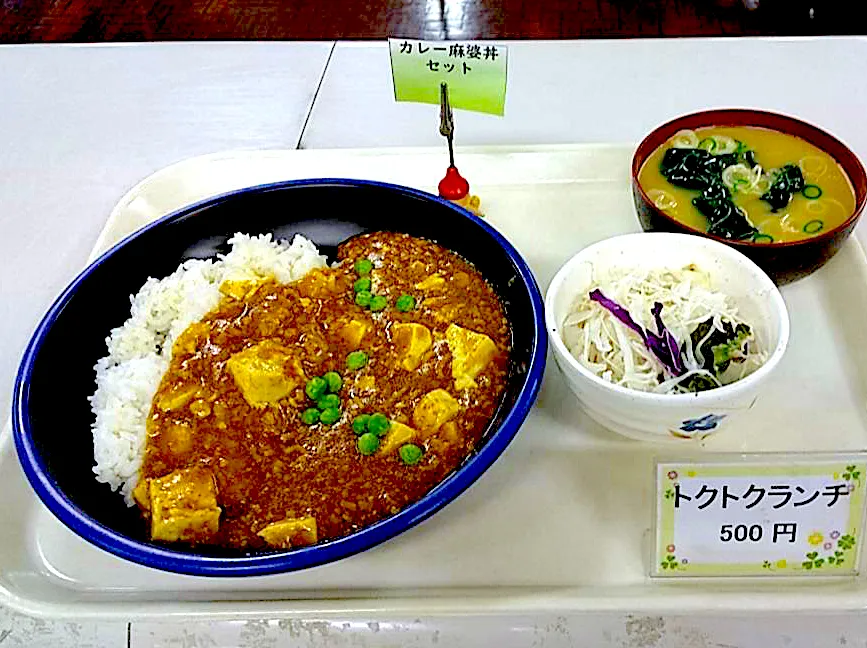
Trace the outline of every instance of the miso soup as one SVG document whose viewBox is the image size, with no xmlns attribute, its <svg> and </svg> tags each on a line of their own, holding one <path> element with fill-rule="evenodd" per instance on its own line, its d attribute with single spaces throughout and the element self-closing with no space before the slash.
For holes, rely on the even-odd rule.
<svg viewBox="0 0 867 648">
<path fill-rule="evenodd" d="M 803 139 L 776 131 L 754 127 L 709 127 L 680 131 L 650 155 L 639 172 L 639 183 L 657 207 L 685 225 L 728 239 L 768 243 L 806 239 L 837 227 L 851 216 L 855 208 L 855 193 L 846 173 L 830 155 Z"/>
</svg>

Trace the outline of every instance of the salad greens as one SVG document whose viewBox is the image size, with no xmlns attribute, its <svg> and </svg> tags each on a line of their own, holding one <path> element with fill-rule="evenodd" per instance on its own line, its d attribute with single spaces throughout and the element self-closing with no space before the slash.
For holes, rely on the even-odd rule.
<svg viewBox="0 0 867 648">
<path fill-rule="evenodd" d="M 690 335 L 690 341 L 694 355 L 703 368 L 718 377 L 722 373 L 726 371 L 732 361 L 739 362 L 746 356 L 747 350 L 746 346 L 752 334 L 749 326 L 742 323 L 735 326 L 726 321 L 721 321 L 721 328 L 714 328 L 714 323 L 711 317 L 697 325 Z"/>
<path fill-rule="evenodd" d="M 651 310 L 658 332 L 645 329 L 635 322 L 628 310 L 603 294 L 598 288 L 589 293 L 589 298 L 603 306 L 621 322 L 640 336 L 646 346 L 665 367 L 674 378 L 689 373 L 678 385 L 682 391 L 697 392 L 715 388 L 723 384 L 721 377 L 731 364 L 744 362 L 749 350 L 748 345 L 752 338 L 751 328 L 742 322 L 734 326 L 724 319 L 718 328 L 714 326 L 714 318 L 710 317 L 697 325 L 690 334 L 689 341 L 679 345 L 677 340 L 664 324 L 661 316 L 663 304 L 656 301 Z M 687 342 L 691 347 L 691 354 L 705 373 L 694 373 L 687 370 Z"/>
</svg>

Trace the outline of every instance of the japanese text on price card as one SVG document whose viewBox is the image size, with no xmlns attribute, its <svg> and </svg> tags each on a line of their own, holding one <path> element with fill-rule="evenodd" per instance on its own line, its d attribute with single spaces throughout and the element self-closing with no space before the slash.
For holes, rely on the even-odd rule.
<svg viewBox="0 0 867 648">
<path fill-rule="evenodd" d="M 657 496 L 656 541 L 651 576 L 817 575 L 821 576 L 850 575 L 857 572 L 867 480 L 867 460 L 859 455 L 806 462 L 794 461 L 789 457 L 773 461 L 726 463 L 658 463 L 656 476 Z"/>
<path fill-rule="evenodd" d="M 451 107 L 498 115 L 504 114 L 507 79 L 508 50 L 506 46 L 489 42 L 427 41 L 404 39 L 389 39 L 389 48 L 396 101 L 401 101 L 440 104 L 440 82 L 448 83 Z"/>
</svg>

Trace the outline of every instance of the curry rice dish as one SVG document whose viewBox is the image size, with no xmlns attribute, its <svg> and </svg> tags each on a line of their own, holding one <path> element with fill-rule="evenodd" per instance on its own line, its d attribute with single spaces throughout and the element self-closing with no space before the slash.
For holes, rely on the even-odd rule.
<svg viewBox="0 0 867 648">
<path fill-rule="evenodd" d="M 511 330 L 496 292 L 470 263 L 435 243 L 399 233 L 377 232 L 352 238 L 338 249 L 338 263 L 328 268 L 310 243 L 298 236 L 292 245 L 236 235 L 232 253 L 210 265 L 210 307 L 167 335 L 157 351 L 163 367 L 146 407 L 139 407 L 139 435 L 143 434 L 137 470 L 125 478 L 109 474 L 96 452 L 98 478 L 120 488 L 147 521 L 152 540 L 172 543 L 216 545 L 236 549 L 291 548 L 343 536 L 398 512 L 437 485 L 473 451 L 495 412 L 506 384 Z M 116 368 L 111 355 L 97 366 L 95 448 L 110 416 L 99 409 L 106 373 Z M 285 257 L 294 247 L 303 250 L 279 271 L 266 267 L 275 248 Z"/>
</svg>

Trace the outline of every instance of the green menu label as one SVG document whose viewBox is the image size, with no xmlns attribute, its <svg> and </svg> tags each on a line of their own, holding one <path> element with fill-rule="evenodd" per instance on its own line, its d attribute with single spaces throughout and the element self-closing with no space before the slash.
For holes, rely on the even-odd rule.
<svg viewBox="0 0 867 648">
<path fill-rule="evenodd" d="M 507 78 L 508 49 L 504 45 L 479 41 L 427 41 L 404 39 L 389 39 L 389 48 L 396 101 L 440 104 L 440 83 L 445 82 L 448 86 L 451 107 L 502 116 L 504 113 Z"/>
</svg>

